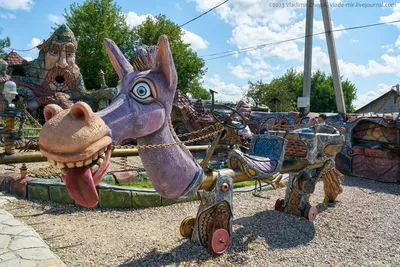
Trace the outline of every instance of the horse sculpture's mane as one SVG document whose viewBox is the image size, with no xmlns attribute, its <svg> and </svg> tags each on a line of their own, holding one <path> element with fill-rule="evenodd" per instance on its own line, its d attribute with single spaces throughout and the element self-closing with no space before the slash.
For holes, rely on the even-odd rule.
<svg viewBox="0 0 400 267">
<path fill-rule="evenodd" d="M 143 71 L 155 68 L 156 67 L 155 60 L 156 51 L 157 47 L 155 46 L 141 46 L 135 51 L 134 56 L 134 61 L 132 62 L 132 66 L 135 72 L 136 71 Z"/>
</svg>

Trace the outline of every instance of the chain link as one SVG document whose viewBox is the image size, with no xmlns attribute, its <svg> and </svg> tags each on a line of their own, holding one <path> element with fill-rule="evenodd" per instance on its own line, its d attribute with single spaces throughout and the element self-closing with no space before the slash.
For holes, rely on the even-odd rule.
<svg viewBox="0 0 400 267">
<path fill-rule="evenodd" d="M 124 149 L 128 148 L 137 149 L 145 149 L 162 148 L 175 146 L 180 145 L 182 145 L 206 139 L 218 133 L 223 131 L 225 129 L 223 125 L 219 123 L 217 123 L 217 124 L 209 126 L 206 127 L 200 130 L 186 134 L 184 134 L 185 136 L 190 134 L 194 134 L 211 128 L 216 129 L 216 130 L 208 134 L 195 138 L 183 141 L 173 142 L 175 143 L 163 144 L 143 145 L 135 145 L 137 146 L 131 145 L 119 145 L 115 146 L 115 148 Z M 182 135 L 177 136 L 182 138 Z M 173 128 L 171 128 L 171 133 L 173 130 Z M 172 125 L 171 122 L 170 120 L 170 125 Z"/>
<path fill-rule="evenodd" d="M 118 161 L 110 159 L 110 162 L 120 166 L 123 167 L 124 167 L 123 170 L 127 168 L 125 167 L 129 167 L 129 168 L 141 171 L 142 169 L 144 172 L 144 168 L 142 167 L 135 166 L 131 164 L 128 163 L 126 158 L 124 158 L 124 162 L 122 163 Z"/>
<path fill-rule="evenodd" d="M 203 132 L 210 129 L 214 128 L 214 125 L 209 125 L 211 126 L 208 126 L 199 130 L 183 134 L 177 135 L 177 137 L 184 137 L 197 134 L 201 132 Z M 173 129 L 172 127 L 171 129 Z M 171 124 L 171 121 L 170 122 Z"/>
<path fill-rule="evenodd" d="M 23 111 L 24 113 L 31 121 L 32 122 L 35 124 L 33 125 L 39 128 L 42 128 L 42 125 L 27 111 L 24 107 Z"/>
</svg>

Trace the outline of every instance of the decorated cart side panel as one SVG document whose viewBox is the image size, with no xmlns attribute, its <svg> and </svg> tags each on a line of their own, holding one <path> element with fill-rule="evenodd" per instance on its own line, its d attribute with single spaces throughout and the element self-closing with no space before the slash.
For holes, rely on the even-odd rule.
<svg viewBox="0 0 400 267">
<path fill-rule="evenodd" d="M 351 173 L 358 176 L 369 178 L 385 182 L 400 182 L 400 146 L 399 142 L 400 126 L 400 117 L 396 116 L 380 116 L 368 117 L 356 116 L 352 117 L 342 125 L 346 128 L 346 147 L 337 155 L 336 160 L 338 167 L 347 173 Z"/>
<path fill-rule="evenodd" d="M 327 122 L 333 125 L 345 128 L 346 145 L 336 157 L 336 164 L 339 170 L 345 173 L 386 182 L 400 182 L 400 140 L 400 119 L 398 114 L 388 114 L 384 115 L 370 114 L 363 114 L 349 115 L 346 122 L 340 114 L 332 114 L 327 116 Z M 299 112 L 279 113 L 251 112 L 249 119 L 249 125 L 253 133 L 265 133 L 270 129 L 278 127 L 287 129 L 291 127 L 295 128 L 302 125 L 307 126 L 317 123 L 318 113 L 309 113 L 306 117 L 301 117 Z M 292 144 L 288 143 L 285 154 L 299 154 L 304 153 L 305 149 L 300 143 L 295 140 L 289 140 Z"/>
</svg>

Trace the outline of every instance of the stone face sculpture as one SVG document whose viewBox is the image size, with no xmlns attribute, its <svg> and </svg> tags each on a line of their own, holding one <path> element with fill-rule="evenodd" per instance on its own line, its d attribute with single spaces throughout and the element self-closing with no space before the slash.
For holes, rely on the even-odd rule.
<svg viewBox="0 0 400 267">
<path fill-rule="evenodd" d="M 115 95 L 115 88 L 106 88 L 89 94 L 86 90 L 83 79 L 75 59 L 79 41 L 68 26 L 62 24 L 50 37 L 38 46 L 39 52 L 38 58 L 25 64 L 18 66 L 13 66 L 13 69 L 19 69 L 23 71 L 11 76 L 18 86 L 18 91 L 24 98 L 27 102 L 27 108 L 36 118 L 39 107 L 43 107 L 48 104 L 56 104 L 64 108 L 69 108 L 77 101 L 82 100 L 94 106 L 102 99 L 111 101 Z"/>
</svg>

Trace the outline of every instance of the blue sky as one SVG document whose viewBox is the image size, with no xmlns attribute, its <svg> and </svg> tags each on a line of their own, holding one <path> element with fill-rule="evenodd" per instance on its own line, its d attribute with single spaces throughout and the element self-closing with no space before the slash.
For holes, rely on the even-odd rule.
<svg viewBox="0 0 400 267">
<path fill-rule="evenodd" d="M 231 0 L 217 9 L 184 27 L 186 33 L 184 38 L 200 56 L 231 50 L 235 50 L 288 39 L 304 35 L 305 8 L 300 6 L 307 0 Z M 391 86 L 399 83 L 400 71 L 400 44 L 399 31 L 400 23 L 363 29 L 334 33 L 341 74 L 355 84 L 358 90 L 355 106 L 360 107 L 389 90 Z M 265 82 L 281 75 L 290 67 L 302 71 L 304 40 L 298 40 L 213 60 L 206 60 L 207 73 L 204 78 L 204 86 L 218 90 L 220 99 L 233 101 L 239 101 L 249 81 L 256 81 L 261 79 Z M 83 1 L 65 0 L 61 1 L 47 0 L 0 0 L 0 26 L 3 30 L 1 37 L 7 36 L 11 38 L 12 48 L 23 50 L 34 47 L 43 39 L 47 39 L 55 22 L 62 22 L 64 9 L 74 2 L 82 3 Z M 163 14 L 180 25 L 223 1 L 221 0 L 151 0 L 143 1 L 117 0 L 131 25 L 140 24 L 146 17 Z M 368 6 L 356 7 L 357 4 L 378 4 L 382 1 L 329 0 L 329 3 L 344 4 L 330 9 L 334 28 L 344 28 L 387 21 L 400 20 L 400 2 L 387 0 L 388 7 Z M 314 36 L 313 51 L 313 70 L 319 69 L 330 73 L 325 36 Z M 315 16 L 314 33 L 324 31 L 320 9 L 317 5 L 314 9 Z M 37 57 L 37 49 L 27 52 L 19 52 L 24 58 L 31 59 Z M 280 3 L 284 7 L 273 7 Z"/>
</svg>

